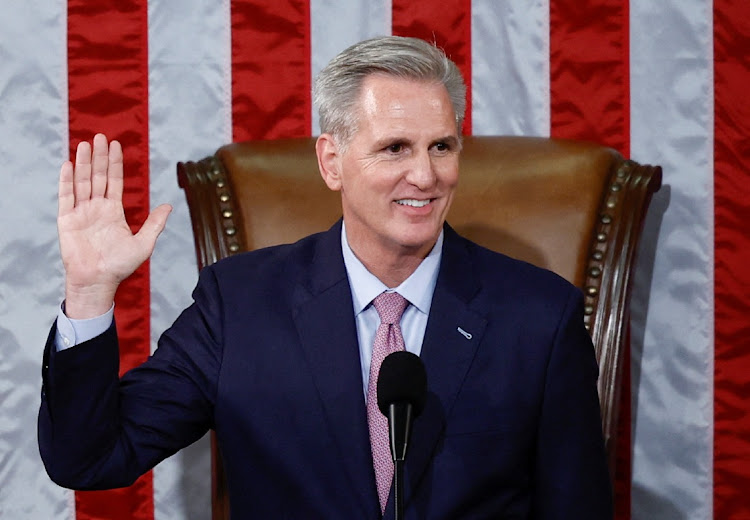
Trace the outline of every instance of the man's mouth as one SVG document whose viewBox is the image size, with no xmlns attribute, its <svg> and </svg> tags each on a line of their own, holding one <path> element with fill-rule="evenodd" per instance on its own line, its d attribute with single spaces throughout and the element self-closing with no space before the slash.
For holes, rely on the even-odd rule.
<svg viewBox="0 0 750 520">
<path fill-rule="evenodd" d="M 433 199 L 426 199 L 422 200 L 414 199 L 401 199 L 394 201 L 398 204 L 403 205 L 420 208 L 425 206 L 429 204 Z"/>
</svg>

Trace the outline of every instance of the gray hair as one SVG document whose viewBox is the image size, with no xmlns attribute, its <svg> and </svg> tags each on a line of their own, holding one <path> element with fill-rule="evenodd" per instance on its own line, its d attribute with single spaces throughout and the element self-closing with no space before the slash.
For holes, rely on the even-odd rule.
<svg viewBox="0 0 750 520">
<path fill-rule="evenodd" d="M 313 85 L 313 102 L 319 111 L 321 131 L 332 135 L 339 144 L 345 148 L 356 131 L 358 118 L 357 105 L 362 84 L 367 76 L 378 73 L 411 80 L 441 83 L 446 89 L 455 113 L 457 131 L 460 135 L 466 107 L 466 86 L 457 65 L 448 58 L 441 49 L 421 39 L 395 36 L 386 36 L 366 40 L 349 47 L 333 59 L 318 75 Z"/>
</svg>

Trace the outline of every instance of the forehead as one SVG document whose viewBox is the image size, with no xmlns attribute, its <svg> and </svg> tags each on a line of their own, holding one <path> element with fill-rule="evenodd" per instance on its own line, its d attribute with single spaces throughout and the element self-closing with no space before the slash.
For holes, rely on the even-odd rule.
<svg viewBox="0 0 750 520">
<path fill-rule="evenodd" d="M 367 77 L 363 82 L 359 93 L 357 106 L 358 118 L 362 124 L 388 124 L 418 126 L 456 126 L 455 112 L 446 88 L 439 82 L 408 79 L 381 74 L 374 74 Z"/>
</svg>

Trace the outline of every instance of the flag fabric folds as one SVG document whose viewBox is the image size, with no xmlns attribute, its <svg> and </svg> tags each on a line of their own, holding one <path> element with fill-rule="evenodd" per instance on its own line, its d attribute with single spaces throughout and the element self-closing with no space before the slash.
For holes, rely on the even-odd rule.
<svg viewBox="0 0 750 520">
<path fill-rule="evenodd" d="M 750 155 L 750 4 L 736 0 L 536 0 L 350 0 L 203 0 L 46 1 L 9 2 L 0 9 L 0 252 L 0 517 L 17 519 L 173 519 L 210 517 L 209 456 L 206 438 L 165 461 L 130 488 L 111 492 L 71 492 L 49 482 L 36 448 L 36 413 L 39 402 L 41 349 L 62 297 L 63 277 L 56 240 L 56 196 L 58 168 L 78 142 L 100 131 L 124 143 L 126 166 L 125 204 L 132 227 L 138 228 L 150 208 L 166 201 L 176 208 L 151 260 L 119 290 L 116 313 L 122 339 L 123 370 L 147 358 L 159 335 L 188 303 L 197 273 L 187 208 L 175 178 L 175 162 L 200 159 L 229 141 L 317 135 L 319 122 L 309 99 L 312 77 L 339 51 L 360 39 L 387 34 L 416 36 L 436 42 L 458 63 L 469 85 L 469 108 L 463 132 L 476 135 L 536 135 L 596 140 L 640 162 L 663 165 L 665 185 L 655 197 L 646 224 L 632 303 L 630 417 L 618 477 L 618 518 L 659 519 L 750 518 L 750 285 L 750 186 L 746 164 Z"/>
</svg>

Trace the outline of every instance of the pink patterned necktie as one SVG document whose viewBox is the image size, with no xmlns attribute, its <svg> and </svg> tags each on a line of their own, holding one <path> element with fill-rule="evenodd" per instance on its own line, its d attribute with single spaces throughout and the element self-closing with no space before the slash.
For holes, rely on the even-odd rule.
<svg viewBox="0 0 750 520">
<path fill-rule="evenodd" d="M 391 455 L 387 419 L 380 411 L 377 404 L 377 383 L 380 367 L 385 357 L 392 352 L 404 350 L 405 346 L 400 326 L 400 319 L 409 302 L 396 292 L 383 292 L 372 301 L 379 315 L 381 322 L 376 332 L 373 346 L 367 394 L 367 409 L 373 461 L 381 510 L 384 513 L 393 477 L 394 468 Z"/>
</svg>

